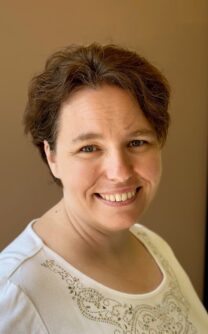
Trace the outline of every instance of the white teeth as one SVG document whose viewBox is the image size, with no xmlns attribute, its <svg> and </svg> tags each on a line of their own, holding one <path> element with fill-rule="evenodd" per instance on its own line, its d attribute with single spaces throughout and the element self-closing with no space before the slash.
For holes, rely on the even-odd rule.
<svg viewBox="0 0 208 334">
<path fill-rule="evenodd" d="M 130 192 L 129 193 L 128 191 L 127 196 L 129 200 L 132 196 L 132 193 Z"/>
<path fill-rule="evenodd" d="M 122 201 L 126 201 L 128 198 L 128 197 L 127 193 L 123 193 L 122 196 Z"/>
<path fill-rule="evenodd" d="M 130 199 L 135 196 L 136 192 L 137 191 L 131 191 L 133 192 L 129 192 L 120 194 L 100 194 L 100 196 L 104 199 L 108 201 L 115 202 L 115 201 L 118 202 L 123 202 L 127 200 L 128 199 Z"/>
<path fill-rule="evenodd" d="M 116 194 L 115 196 L 116 198 L 117 203 L 118 202 L 122 200 L 122 198 L 121 194 Z"/>
<path fill-rule="evenodd" d="M 109 200 L 113 202 L 116 201 L 116 197 L 112 194 L 111 193 Z"/>
</svg>

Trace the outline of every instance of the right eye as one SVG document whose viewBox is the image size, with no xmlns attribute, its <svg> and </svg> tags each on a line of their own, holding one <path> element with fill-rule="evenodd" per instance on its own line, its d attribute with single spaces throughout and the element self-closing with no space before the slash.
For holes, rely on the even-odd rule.
<svg viewBox="0 0 208 334">
<path fill-rule="evenodd" d="M 146 140 L 139 139 L 135 139 L 137 140 L 133 140 L 129 143 L 129 147 L 135 147 L 135 148 L 143 146 L 148 143 L 147 142 Z"/>
<path fill-rule="evenodd" d="M 92 153 L 97 151 L 97 147 L 94 145 L 87 145 L 83 147 L 80 149 L 80 152 L 87 153 Z"/>
</svg>

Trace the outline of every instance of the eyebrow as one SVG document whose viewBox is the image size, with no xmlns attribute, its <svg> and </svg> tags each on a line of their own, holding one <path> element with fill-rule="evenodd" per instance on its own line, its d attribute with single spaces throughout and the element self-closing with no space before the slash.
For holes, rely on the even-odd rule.
<svg viewBox="0 0 208 334">
<path fill-rule="evenodd" d="M 145 135 L 156 136 L 156 134 L 154 130 L 152 129 L 142 128 L 144 129 L 141 129 L 134 131 L 131 133 L 130 132 L 131 137 L 133 135 Z"/>
<path fill-rule="evenodd" d="M 88 133 L 84 133 L 79 135 L 71 141 L 74 143 L 87 140 L 92 139 L 102 139 L 103 137 L 102 135 L 97 133 L 90 132 Z"/>
<path fill-rule="evenodd" d="M 103 135 L 99 134 L 100 133 L 89 132 L 87 133 L 83 133 L 79 135 L 73 139 L 72 140 L 73 143 L 81 142 L 83 141 L 95 139 L 104 139 Z M 154 130 L 143 128 L 145 129 L 140 129 L 132 132 L 127 135 L 129 136 L 148 135 L 153 136 L 155 137 L 156 135 Z"/>
</svg>

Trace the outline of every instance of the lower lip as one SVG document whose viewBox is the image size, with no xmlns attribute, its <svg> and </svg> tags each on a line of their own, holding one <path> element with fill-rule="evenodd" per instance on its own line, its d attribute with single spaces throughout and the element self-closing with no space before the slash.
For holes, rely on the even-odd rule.
<svg viewBox="0 0 208 334">
<path fill-rule="evenodd" d="M 112 207 L 120 207 L 127 206 L 134 202 L 136 198 L 140 191 L 140 188 L 132 198 L 127 200 L 123 202 L 121 200 L 120 202 L 112 201 L 114 202 L 106 200 L 101 197 L 97 196 L 96 197 L 97 199 L 101 201 L 105 204 Z"/>
</svg>

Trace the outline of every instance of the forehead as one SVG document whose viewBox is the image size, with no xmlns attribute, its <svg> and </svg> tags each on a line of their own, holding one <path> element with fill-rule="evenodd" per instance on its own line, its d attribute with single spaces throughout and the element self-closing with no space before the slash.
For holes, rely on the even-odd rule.
<svg viewBox="0 0 208 334">
<path fill-rule="evenodd" d="M 125 130 L 131 129 L 132 127 L 141 125 L 143 127 L 151 128 L 151 126 L 145 117 L 138 103 L 131 93 L 118 87 L 105 85 L 105 86 L 94 88 L 84 88 L 76 92 L 67 100 L 63 103 L 61 110 L 59 129 L 64 131 L 69 131 L 73 134 L 77 130 L 89 130 L 93 127 L 97 130 L 107 128 L 116 131 L 116 129 Z"/>
</svg>

